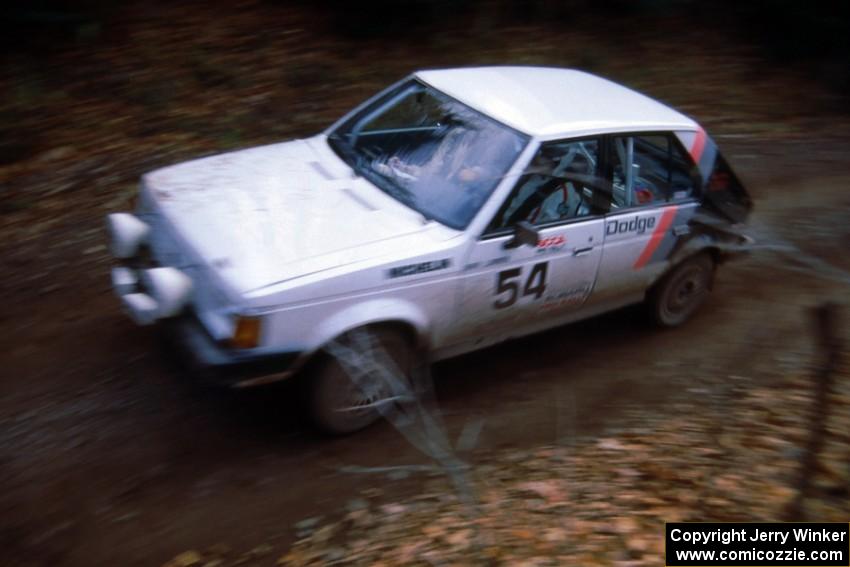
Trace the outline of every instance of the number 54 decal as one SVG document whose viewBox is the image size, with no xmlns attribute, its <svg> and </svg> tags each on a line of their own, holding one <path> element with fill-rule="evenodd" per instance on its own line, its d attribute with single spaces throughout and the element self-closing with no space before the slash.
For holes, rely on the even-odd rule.
<svg viewBox="0 0 850 567">
<path fill-rule="evenodd" d="M 493 302 L 494 309 L 502 309 L 512 306 L 520 296 L 520 284 L 519 280 L 522 275 L 522 268 L 512 268 L 498 273 L 496 282 L 495 295 L 508 294 L 504 297 L 498 298 Z M 540 299 L 545 291 L 548 271 L 548 262 L 541 262 L 533 265 L 525 281 L 522 291 L 522 296 L 533 295 L 535 299 Z"/>
</svg>

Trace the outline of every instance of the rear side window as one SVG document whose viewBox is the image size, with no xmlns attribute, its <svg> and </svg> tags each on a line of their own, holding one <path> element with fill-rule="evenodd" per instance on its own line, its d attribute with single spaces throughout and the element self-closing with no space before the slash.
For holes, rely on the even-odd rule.
<svg viewBox="0 0 850 567">
<path fill-rule="evenodd" d="M 706 187 L 706 192 L 716 192 L 720 191 L 732 193 L 737 196 L 746 195 L 743 187 L 726 160 L 720 153 L 714 163 L 714 166 L 708 180 Z"/>
<path fill-rule="evenodd" d="M 706 183 L 704 192 L 705 198 L 730 219 L 736 222 L 743 222 L 747 217 L 752 209 L 752 201 L 740 181 L 723 156 L 718 152 L 710 174 Z"/>
<path fill-rule="evenodd" d="M 613 169 L 613 201 L 616 208 L 651 206 L 663 203 L 688 199 L 696 195 L 698 186 L 698 180 L 695 169 L 679 145 L 667 134 L 649 134 L 638 136 L 626 136 L 614 137 L 612 157 Z"/>
</svg>

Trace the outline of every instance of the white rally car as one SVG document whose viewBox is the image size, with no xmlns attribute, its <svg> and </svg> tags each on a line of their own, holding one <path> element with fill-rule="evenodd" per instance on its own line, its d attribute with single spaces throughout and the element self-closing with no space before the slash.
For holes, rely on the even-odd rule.
<svg viewBox="0 0 850 567">
<path fill-rule="evenodd" d="M 322 427 L 338 433 L 358 429 L 376 419 L 374 394 L 354 386 L 327 350 L 329 343 L 368 327 L 404 369 L 415 353 L 441 359 L 645 300 L 657 323 L 671 327 L 683 323 L 706 298 L 717 264 L 740 250 L 747 239 L 736 230 L 751 210 L 750 198 L 711 139 L 695 121 L 656 101 L 602 78 L 574 70 L 531 67 L 490 67 L 420 71 L 379 93 L 315 137 L 212 156 L 156 170 L 143 176 L 136 212 L 109 215 L 111 250 L 120 263 L 112 272 L 113 285 L 126 310 L 138 324 L 163 323 L 196 364 L 232 386 L 248 386 L 286 378 L 308 367 L 313 416 Z"/>
</svg>

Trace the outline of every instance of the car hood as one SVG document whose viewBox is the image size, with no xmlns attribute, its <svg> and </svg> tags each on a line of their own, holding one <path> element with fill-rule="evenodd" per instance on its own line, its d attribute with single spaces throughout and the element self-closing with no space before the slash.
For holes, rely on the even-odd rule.
<svg viewBox="0 0 850 567">
<path fill-rule="evenodd" d="M 208 157 L 156 170 L 143 176 L 143 190 L 170 226 L 204 263 L 210 266 L 237 292 L 245 293 L 294 278 L 392 253 L 411 246 L 411 237 L 429 230 L 418 215 L 394 202 L 363 179 L 354 179 L 346 165 L 331 153 L 320 138 L 282 143 Z"/>
</svg>

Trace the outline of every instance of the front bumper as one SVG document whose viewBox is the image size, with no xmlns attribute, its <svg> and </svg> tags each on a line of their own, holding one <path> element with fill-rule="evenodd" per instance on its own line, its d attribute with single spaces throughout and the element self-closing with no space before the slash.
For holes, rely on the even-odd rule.
<svg viewBox="0 0 850 567">
<path fill-rule="evenodd" d="M 291 376 L 304 359 L 299 352 L 264 352 L 260 349 L 229 349 L 220 339 L 224 336 L 231 336 L 228 329 L 223 328 L 216 332 L 216 320 L 224 318 L 202 285 L 198 287 L 190 274 L 191 266 L 184 268 L 161 265 L 157 252 L 148 245 L 153 233 L 147 224 L 128 212 L 109 215 L 108 224 L 111 250 L 121 264 L 112 268 L 111 276 L 113 288 L 127 314 L 139 325 L 156 325 L 162 329 L 170 348 L 193 373 L 220 385 L 242 388 L 282 380 Z M 202 324 L 199 317 L 212 327 Z M 140 253 L 146 246 L 147 254 Z"/>
<path fill-rule="evenodd" d="M 254 352 L 245 352 L 226 348 L 210 336 L 198 320 L 190 314 L 185 314 L 178 317 L 161 320 L 160 325 L 169 343 L 186 366 L 193 372 L 205 379 L 222 386 L 240 388 L 255 386 L 283 380 L 293 376 L 302 363 L 304 358 L 300 352 L 283 352 L 258 354 Z"/>
</svg>

